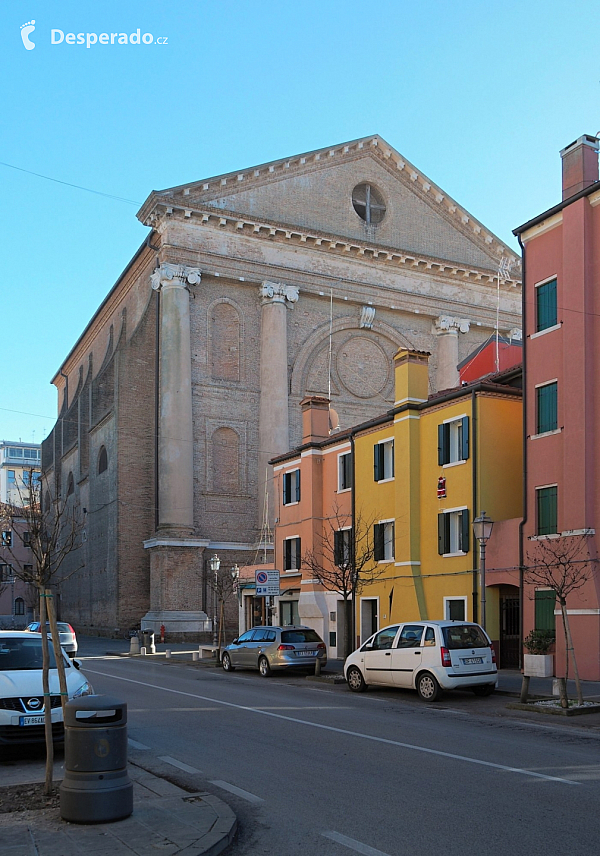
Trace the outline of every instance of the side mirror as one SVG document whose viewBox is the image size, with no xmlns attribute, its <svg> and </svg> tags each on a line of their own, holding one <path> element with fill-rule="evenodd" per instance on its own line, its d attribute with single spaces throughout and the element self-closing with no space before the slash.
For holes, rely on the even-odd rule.
<svg viewBox="0 0 600 856">
<path fill-rule="evenodd" d="M 81 662 L 76 659 L 74 659 L 73 658 L 72 663 L 77 670 L 80 670 L 81 666 Z"/>
<path fill-rule="evenodd" d="M 234 638 L 232 641 L 232 644 L 238 644 L 239 640 L 238 638 Z"/>
</svg>

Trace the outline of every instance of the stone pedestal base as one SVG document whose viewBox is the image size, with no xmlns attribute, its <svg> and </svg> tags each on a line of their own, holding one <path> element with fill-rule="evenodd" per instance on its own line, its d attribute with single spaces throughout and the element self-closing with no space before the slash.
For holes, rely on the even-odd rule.
<svg viewBox="0 0 600 856">
<path fill-rule="evenodd" d="M 213 633 L 212 620 L 209 619 L 206 613 L 202 611 L 180 610 L 149 610 L 142 619 L 140 629 L 154 631 L 156 640 L 160 640 L 160 629 L 163 624 L 165 628 L 165 638 L 172 641 L 176 638 L 191 637 L 197 638 L 199 634 Z"/>
</svg>

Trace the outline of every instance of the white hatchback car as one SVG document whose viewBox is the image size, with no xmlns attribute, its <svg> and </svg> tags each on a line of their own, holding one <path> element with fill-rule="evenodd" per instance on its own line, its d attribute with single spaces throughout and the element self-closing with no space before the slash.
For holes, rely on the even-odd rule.
<svg viewBox="0 0 600 856">
<path fill-rule="evenodd" d="M 24 631 L 0 631 L 0 747 L 18 744 L 44 742 L 44 701 L 42 681 L 42 641 L 41 634 Z M 50 667 L 49 678 L 53 740 L 61 740 L 63 736 L 63 721 L 58 673 L 52 647 L 50 644 Z M 62 651 L 69 698 L 93 694 L 93 688 L 72 660 Z"/>
<path fill-rule="evenodd" d="M 491 694 L 497 685 L 497 669 L 494 649 L 485 631 L 479 625 L 463 621 L 430 621 L 426 620 L 393 625 L 378 631 L 346 659 L 343 673 L 351 690 L 360 692 L 372 685 L 415 688 L 423 701 L 434 701 L 439 698 L 443 690 L 470 689 L 477 695 L 483 696 Z"/>
</svg>

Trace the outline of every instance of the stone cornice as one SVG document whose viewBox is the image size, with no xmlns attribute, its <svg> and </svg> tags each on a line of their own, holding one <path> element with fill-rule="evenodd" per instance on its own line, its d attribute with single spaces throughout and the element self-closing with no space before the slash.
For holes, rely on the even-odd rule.
<svg viewBox="0 0 600 856">
<path fill-rule="evenodd" d="M 196 225 L 276 243 L 286 243 L 370 262 L 384 263 L 409 270 L 445 276 L 465 281 L 488 284 L 497 284 L 497 271 L 475 266 L 469 266 L 428 256 L 333 235 L 315 230 L 308 230 L 280 223 L 246 217 L 237 213 L 205 206 L 192 208 L 168 203 L 157 198 L 146 216 L 145 225 L 157 228 L 160 221 L 171 218 L 178 219 L 188 219 Z M 520 279 L 503 280 L 504 285 L 513 288 L 521 285 Z"/>
<path fill-rule="evenodd" d="M 300 174 L 304 175 L 319 169 L 368 154 L 403 181 L 408 186 L 412 186 L 417 194 L 436 209 L 459 230 L 492 256 L 499 259 L 504 255 L 518 257 L 512 249 L 472 216 L 453 199 L 378 135 L 374 135 L 349 142 L 274 161 L 240 171 L 232 172 L 160 191 L 153 191 L 138 212 L 138 218 L 145 223 L 156 201 L 178 200 L 174 197 L 179 197 L 184 208 L 187 197 L 196 197 L 194 205 L 198 205 L 198 196 L 203 202 L 273 182 L 292 175 Z"/>
</svg>

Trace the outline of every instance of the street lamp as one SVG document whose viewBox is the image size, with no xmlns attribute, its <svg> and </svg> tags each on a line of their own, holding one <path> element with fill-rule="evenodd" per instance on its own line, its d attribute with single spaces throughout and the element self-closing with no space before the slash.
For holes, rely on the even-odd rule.
<svg viewBox="0 0 600 856">
<path fill-rule="evenodd" d="M 480 553 L 480 577 L 481 599 L 481 626 L 486 630 L 486 582 L 485 559 L 485 550 L 487 541 L 491 538 L 494 522 L 487 516 L 485 511 L 481 511 L 480 516 L 473 521 L 473 528 L 474 536 L 479 543 Z"/>
<path fill-rule="evenodd" d="M 213 645 L 216 650 L 217 644 L 217 607 L 216 603 L 217 599 L 218 581 L 218 574 L 220 567 L 220 560 L 217 554 L 214 554 L 209 561 L 210 568 L 214 575 L 214 590 L 213 613 Z"/>
</svg>

